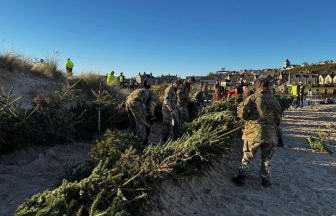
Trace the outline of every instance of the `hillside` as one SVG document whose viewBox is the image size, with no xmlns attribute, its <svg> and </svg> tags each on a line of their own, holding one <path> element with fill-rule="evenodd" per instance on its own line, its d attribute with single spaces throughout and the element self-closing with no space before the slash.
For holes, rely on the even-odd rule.
<svg viewBox="0 0 336 216">
<path fill-rule="evenodd" d="M 25 105 L 29 105 L 33 100 L 37 96 L 43 94 L 52 94 L 64 84 L 66 80 L 61 71 L 57 69 L 57 62 L 48 61 L 43 64 L 35 64 L 31 61 L 21 56 L 10 53 L 0 55 L 0 88 L 6 91 L 12 89 L 14 95 L 18 97 L 20 96 L 24 97 L 19 101 Z"/>
<path fill-rule="evenodd" d="M 325 63 L 327 64 L 319 65 L 311 65 L 302 67 L 298 67 L 286 70 L 282 70 L 282 71 L 278 69 L 270 71 L 265 72 L 265 74 L 270 74 L 276 72 L 274 73 L 279 73 L 280 71 L 284 73 L 304 73 L 309 72 L 307 73 L 324 74 L 328 74 L 333 72 L 336 73 L 336 64 L 330 63 Z"/>
</svg>

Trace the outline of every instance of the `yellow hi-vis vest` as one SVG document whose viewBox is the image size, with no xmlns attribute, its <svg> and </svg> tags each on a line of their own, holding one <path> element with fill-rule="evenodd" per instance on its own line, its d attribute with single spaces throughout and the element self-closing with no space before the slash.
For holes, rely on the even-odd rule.
<svg viewBox="0 0 336 216">
<path fill-rule="evenodd" d="M 120 82 L 124 82 L 124 77 L 125 76 L 121 75 L 120 74 L 119 79 Z"/>
<path fill-rule="evenodd" d="M 109 74 L 108 72 L 107 79 L 107 83 L 110 83 L 115 80 L 114 74 L 111 72 Z"/>
<path fill-rule="evenodd" d="M 71 68 L 72 69 L 74 65 L 72 61 L 71 60 L 67 60 L 66 64 L 66 68 Z"/>
<path fill-rule="evenodd" d="M 291 89 L 291 92 L 293 96 L 298 96 L 297 85 L 293 85 Z"/>
</svg>

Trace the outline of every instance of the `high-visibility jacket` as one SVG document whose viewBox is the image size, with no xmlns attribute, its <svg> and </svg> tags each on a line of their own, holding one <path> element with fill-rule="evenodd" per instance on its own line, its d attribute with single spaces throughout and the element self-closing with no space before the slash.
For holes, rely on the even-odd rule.
<svg viewBox="0 0 336 216">
<path fill-rule="evenodd" d="M 74 66 L 73 62 L 71 60 L 67 60 L 66 64 L 66 68 L 71 68 L 71 70 Z"/>
<path fill-rule="evenodd" d="M 304 94 L 305 86 L 301 84 L 301 85 L 298 86 L 299 90 L 299 94 L 302 95 Z"/>
<path fill-rule="evenodd" d="M 125 76 L 121 75 L 120 74 L 119 79 L 120 82 L 124 82 L 124 77 Z"/>
<path fill-rule="evenodd" d="M 107 83 L 110 83 L 115 80 L 114 74 L 115 73 L 109 72 L 107 76 Z"/>
<path fill-rule="evenodd" d="M 291 88 L 291 94 L 294 96 L 298 96 L 298 89 L 297 85 L 293 85 Z"/>
</svg>

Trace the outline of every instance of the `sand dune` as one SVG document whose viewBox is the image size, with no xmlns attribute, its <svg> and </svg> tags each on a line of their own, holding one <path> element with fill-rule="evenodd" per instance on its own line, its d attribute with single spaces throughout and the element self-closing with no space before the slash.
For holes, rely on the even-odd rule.
<svg viewBox="0 0 336 216">
<path fill-rule="evenodd" d="M 61 87 L 63 83 L 58 81 L 53 80 L 51 79 L 49 80 L 43 77 L 41 77 L 28 73 L 17 71 L 8 71 L 0 69 L 0 87 L 4 87 L 7 91 L 13 87 L 13 94 L 18 97 L 23 96 L 22 100 L 19 101 L 26 106 L 30 104 L 37 95 L 53 93 Z"/>
<path fill-rule="evenodd" d="M 60 145 L 52 147 L 32 147 L 28 149 L 1 156 L 0 159 L 0 215 L 3 216 L 10 215 L 17 207 L 21 203 L 32 195 L 46 189 L 55 187 L 57 182 L 60 181 L 60 177 L 64 175 L 64 167 L 81 162 L 83 162 L 88 159 L 88 152 L 90 148 L 90 145 L 85 143 L 74 143 L 76 144 Z"/>
</svg>

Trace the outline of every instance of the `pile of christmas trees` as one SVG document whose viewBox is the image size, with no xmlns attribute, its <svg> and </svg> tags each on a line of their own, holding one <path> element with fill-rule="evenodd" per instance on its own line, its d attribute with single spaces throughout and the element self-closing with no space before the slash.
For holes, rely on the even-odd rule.
<svg viewBox="0 0 336 216">
<path fill-rule="evenodd" d="M 215 104 L 209 107 L 206 114 L 201 115 L 192 122 L 186 125 L 184 129 L 185 133 L 176 140 L 161 144 L 144 147 L 136 137 L 118 132 L 107 131 L 104 139 L 96 144 L 91 151 L 91 159 L 95 166 L 90 176 L 79 181 L 73 182 L 64 181 L 58 188 L 45 191 L 32 197 L 26 201 L 16 210 L 15 215 L 133 215 L 138 214 L 145 200 L 162 181 L 180 174 L 190 173 L 209 168 L 215 160 L 220 158 L 224 154 L 230 151 L 231 143 L 230 137 L 235 126 L 235 114 L 226 107 Z M 207 124 L 215 119 L 216 123 Z"/>
</svg>

